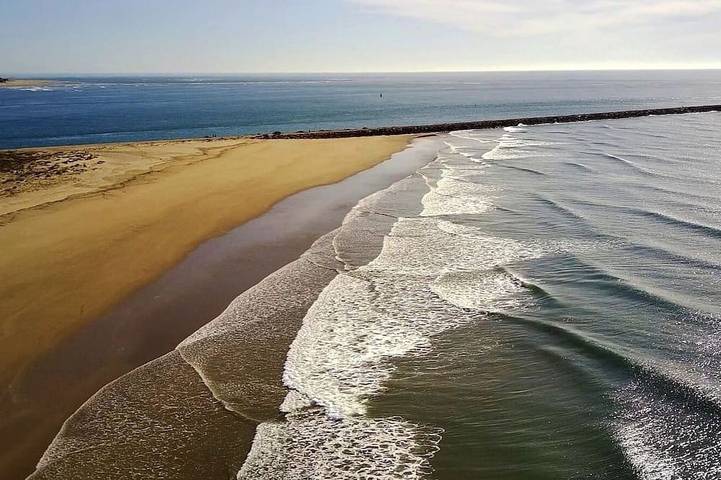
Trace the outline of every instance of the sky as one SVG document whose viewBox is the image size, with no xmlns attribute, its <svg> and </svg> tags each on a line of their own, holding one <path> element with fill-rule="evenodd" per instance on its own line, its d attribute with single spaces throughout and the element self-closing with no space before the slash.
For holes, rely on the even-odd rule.
<svg viewBox="0 0 721 480">
<path fill-rule="evenodd" d="M 721 0 L 299 0 L 0 0 L 0 74 L 98 73 L 202 73 L 365 72 L 683 68 L 721 68 Z"/>
</svg>

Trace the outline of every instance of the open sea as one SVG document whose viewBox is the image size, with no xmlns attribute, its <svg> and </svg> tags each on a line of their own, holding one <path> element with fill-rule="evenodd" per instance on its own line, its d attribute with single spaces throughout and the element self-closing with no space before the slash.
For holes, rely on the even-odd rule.
<svg viewBox="0 0 721 480">
<path fill-rule="evenodd" d="M 86 478 L 391 479 L 524 479 L 712 480 L 721 474 L 721 112 L 457 132 L 418 139 L 394 160 L 426 158 L 415 173 L 357 203 L 338 229 L 320 239 L 305 255 L 238 297 L 224 313 L 180 344 L 176 350 L 104 388 L 70 418 L 44 456 L 33 479 Z M 68 79 L 68 87 L 34 91 L 0 91 L 0 135 L 5 146 L 128 140 L 283 130 L 368 126 L 713 103 L 721 101 L 720 72 L 623 72 L 619 73 L 486 74 L 230 79 Z"/>
<path fill-rule="evenodd" d="M 556 72 L 500 73 L 271 75 L 192 77 L 57 77 L 57 85 L 14 89 L 0 88 L 0 148 L 200 137 L 208 135 L 228 136 L 269 132 L 424 124 L 544 115 L 556 115 L 631 109 L 721 103 L 721 71 L 619 71 L 613 72 Z"/>
</svg>

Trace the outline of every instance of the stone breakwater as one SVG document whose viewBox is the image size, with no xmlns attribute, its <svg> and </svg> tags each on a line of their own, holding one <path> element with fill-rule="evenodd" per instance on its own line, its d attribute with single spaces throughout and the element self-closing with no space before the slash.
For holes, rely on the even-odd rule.
<svg viewBox="0 0 721 480">
<path fill-rule="evenodd" d="M 721 111 L 721 105 L 701 105 L 667 108 L 591 113 L 557 116 L 548 116 L 504 119 L 408 126 L 396 126 L 372 128 L 308 131 L 302 131 L 291 133 L 276 132 L 254 136 L 255 138 L 292 139 L 314 139 L 371 136 L 436 133 L 460 130 L 469 130 L 488 129 L 515 126 L 520 124 L 531 125 L 558 123 L 566 123 L 597 120 L 617 119 L 655 115 L 667 115 L 710 112 Z"/>
</svg>

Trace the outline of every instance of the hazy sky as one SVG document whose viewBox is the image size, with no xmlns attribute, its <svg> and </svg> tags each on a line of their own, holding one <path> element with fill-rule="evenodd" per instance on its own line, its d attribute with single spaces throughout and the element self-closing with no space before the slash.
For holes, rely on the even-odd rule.
<svg viewBox="0 0 721 480">
<path fill-rule="evenodd" d="M 340 0 L 0 0 L 0 73 L 80 73 L 283 72 L 428 71 L 448 70 L 721 67 L 721 0 Z"/>
</svg>

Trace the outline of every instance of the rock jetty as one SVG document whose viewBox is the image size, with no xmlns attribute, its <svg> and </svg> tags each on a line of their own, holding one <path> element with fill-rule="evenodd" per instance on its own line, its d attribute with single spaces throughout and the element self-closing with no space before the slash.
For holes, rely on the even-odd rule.
<svg viewBox="0 0 721 480">
<path fill-rule="evenodd" d="M 436 124 L 408 126 L 393 126 L 387 127 L 331 130 L 307 131 L 289 133 L 277 132 L 266 134 L 256 135 L 255 138 L 276 139 L 314 139 L 411 134 L 425 134 L 440 133 L 461 130 L 502 128 L 521 124 L 530 125 L 579 122 L 583 121 L 617 119 L 658 115 L 667 115 L 721 111 L 721 105 L 701 105 L 666 108 L 619 111 L 555 116 L 532 117 Z"/>
</svg>

